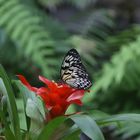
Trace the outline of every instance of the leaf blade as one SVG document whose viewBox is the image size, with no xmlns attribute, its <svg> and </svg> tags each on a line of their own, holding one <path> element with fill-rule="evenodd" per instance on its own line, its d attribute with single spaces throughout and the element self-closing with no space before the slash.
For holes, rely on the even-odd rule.
<svg viewBox="0 0 140 140">
<path fill-rule="evenodd" d="M 104 140 L 104 137 L 101 131 L 94 120 L 88 116 L 86 115 L 75 115 L 68 117 L 73 120 L 71 121 L 74 121 L 76 125 L 80 128 L 83 133 L 87 135 L 87 136 L 93 140 Z"/>
<path fill-rule="evenodd" d="M 0 63 L 0 72 L 1 84 L 3 83 L 6 90 L 5 90 L 4 94 L 6 95 L 8 102 L 7 101 L 9 109 L 9 113 L 10 117 L 14 132 L 15 135 L 18 140 L 21 140 L 20 126 L 18 114 L 17 108 L 16 104 L 13 90 L 9 79 L 4 69 Z"/>
</svg>

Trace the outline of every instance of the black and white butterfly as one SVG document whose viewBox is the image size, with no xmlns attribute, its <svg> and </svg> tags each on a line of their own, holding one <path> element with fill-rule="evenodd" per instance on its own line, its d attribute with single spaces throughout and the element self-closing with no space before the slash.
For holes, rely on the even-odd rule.
<svg viewBox="0 0 140 140">
<path fill-rule="evenodd" d="M 63 63 L 62 61 L 61 72 L 61 77 L 62 81 L 66 83 L 72 87 L 80 89 L 86 89 L 90 88 L 92 84 L 90 80 L 89 81 L 89 77 L 88 73 L 87 73 L 85 68 L 81 61 L 81 59 L 79 53 L 75 50 L 77 49 L 71 49 L 71 51 L 70 49 L 64 58 Z"/>
</svg>

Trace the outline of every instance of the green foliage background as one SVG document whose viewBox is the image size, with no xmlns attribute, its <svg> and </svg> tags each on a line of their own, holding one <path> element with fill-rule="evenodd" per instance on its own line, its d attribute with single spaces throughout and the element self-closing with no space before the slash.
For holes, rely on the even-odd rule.
<svg viewBox="0 0 140 140">
<path fill-rule="evenodd" d="M 136 2 L 132 4 L 131 1 L 127 2 L 123 0 L 118 4 L 117 1 L 112 2 L 108 0 L 105 5 L 102 1 L 88 0 L 38 0 L 36 1 L 32 0 L 28 1 L 18 0 L 0 0 L 0 63 L 3 64 L 11 77 L 19 73 L 25 75 L 34 84 L 38 83 L 37 79 L 38 75 L 43 75 L 50 79 L 59 80 L 59 73 L 62 61 L 65 54 L 70 48 L 76 48 L 82 57 L 83 62 L 91 76 L 93 82 L 93 86 L 91 89 L 90 98 L 85 98 L 86 105 L 84 108 L 98 109 L 110 113 L 132 112 L 136 113 L 140 112 L 140 106 L 139 102 L 140 98 L 140 67 L 139 63 L 140 59 L 140 26 L 136 19 L 134 14 L 138 8 Z M 112 134 L 114 135 L 118 135 L 124 139 L 135 136 L 137 140 L 140 136 L 140 132 L 135 123 L 126 124 L 126 129 Z M 128 126 L 134 128 L 134 133 L 130 133 Z"/>
</svg>

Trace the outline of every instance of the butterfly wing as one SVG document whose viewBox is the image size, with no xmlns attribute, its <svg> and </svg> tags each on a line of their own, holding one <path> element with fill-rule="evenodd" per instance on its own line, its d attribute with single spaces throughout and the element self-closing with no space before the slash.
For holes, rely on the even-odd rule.
<svg viewBox="0 0 140 140">
<path fill-rule="evenodd" d="M 75 88 L 82 89 L 88 89 L 92 84 L 90 80 L 89 81 L 89 77 L 88 73 L 87 73 L 85 68 L 81 61 L 80 55 L 78 53 L 75 49 L 71 49 L 66 55 L 63 61 L 61 68 L 61 79 L 65 82 L 71 86 Z"/>
</svg>

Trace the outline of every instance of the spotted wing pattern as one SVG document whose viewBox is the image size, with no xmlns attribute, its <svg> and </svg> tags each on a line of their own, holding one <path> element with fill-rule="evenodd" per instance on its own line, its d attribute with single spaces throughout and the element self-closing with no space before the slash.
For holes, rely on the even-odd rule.
<svg viewBox="0 0 140 140">
<path fill-rule="evenodd" d="M 66 83 L 71 86 L 75 88 L 82 89 L 88 89 L 92 84 L 90 80 L 89 81 L 89 77 L 88 73 L 87 73 L 85 68 L 81 61 L 80 55 L 79 54 L 75 49 L 71 49 L 66 55 L 63 61 L 61 68 L 61 79 Z"/>
</svg>

